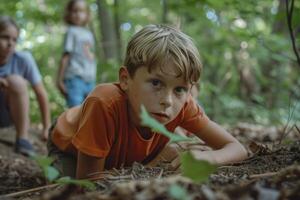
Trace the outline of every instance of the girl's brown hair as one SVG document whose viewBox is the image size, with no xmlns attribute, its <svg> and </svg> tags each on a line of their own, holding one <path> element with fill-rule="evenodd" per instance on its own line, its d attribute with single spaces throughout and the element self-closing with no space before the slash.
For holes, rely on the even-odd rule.
<svg viewBox="0 0 300 200">
<path fill-rule="evenodd" d="M 19 33 L 19 28 L 18 26 L 12 18 L 8 16 L 0 16 L 0 32 L 1 32 L 7 28 L 9 26 L 14 26 L 18 31 Z"/>
<path fill-rule="evenodd" d="M 69 0 L 65 7 L 64 21 L 69 25 L 73 25 L 73 22 L 72 22 L 70 14 L 73 8 L 76 3 L 81 1 L 86 3 L 86 1 L 84 0 Z M 85 23 L 84 21 L 84 25 L 87 25 L 90 19 L 90 11 L 89 6 L 86 5 L 87 13 L 87 17 Z"/>
</svg>

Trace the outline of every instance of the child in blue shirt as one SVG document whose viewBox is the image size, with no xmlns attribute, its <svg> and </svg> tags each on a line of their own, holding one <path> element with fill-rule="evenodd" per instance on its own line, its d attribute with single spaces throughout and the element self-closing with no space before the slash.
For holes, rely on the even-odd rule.
<svg viewBox="0 0 300 200">
<path fill-rule="evenodd" d="M 16 131 L 16 136 L 15 151 L 27 155 L 29 155 L 35 152 L 31 144 L 28 140 L 29 118 L 29 98 L 27 85 L 27 81 L 30 83 L 35 93 L 40 107 L 43 126 L 43 133 L 42 137 L 46 140 L 48 137 L 48 129 L 50 125 L 50 115 L 47 94 L 43 85 L 40 73 L 36 64 L 32 56 L 29 52 L 21 52 L 15 51 L 16 42 L 19 34 L 19 29 L 15 22 L 10 18 L 6 16 L 0 16 L 0 111 L 0 128 L 14 124 Z"/>
</svg>

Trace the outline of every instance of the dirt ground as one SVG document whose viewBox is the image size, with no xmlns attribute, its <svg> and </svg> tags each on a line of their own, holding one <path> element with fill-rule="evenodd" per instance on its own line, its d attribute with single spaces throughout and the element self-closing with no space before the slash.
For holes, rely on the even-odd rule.
<svg viewBox="0 0 300 200">
<path fill-rule="evenodd" d="M 64 186 L 54 185 L 47 185 L 40 169 L 34 161 L 19 154 L 15 154 L 13 150 L 14 134 L 13 128 L 0 130 L 0 195 L 0 199 L 43 199 L 47 200 L 62 199 L 95 199 L 116 200 L 120 199 L 153 200 L 167 199 L 206 200 L 227 200 L 231 199 L 260 200 L 267 199 L 271 200 L 284 199 L 300 199 L 300 132 L 298 127 L 294 126 L 289 128 L 265 127 L 258 125 L 240 123 L 234 127 L 227 127 L 227 129 L 245 145 L 249 153 L 249 157 L 247 160 L 231 165 L 219 167 L 216 173 L 212 174 L 209 179 L 205 184 L 198 184 L 194 183 L 189 179 L 181 176 L 180 172 L 168 171 L 168 163 L 163 163 L 157 167 L 146 167 L 136 163 L 131 168 L 117 169 L 106 172 L 107 178 L 95 181 L 96 187 L 94 191 L 83 190 L 73 185 Z M 40 154 L 46 154 L 46 144 L 39 139 L 38 133 L 37 129 L 31 129 L 31 139 L 35 147 Z M 173 196 L 176 190 L 178 195 Z M 183 191 L 184 196 L 179 191 Z"/>
</svg>

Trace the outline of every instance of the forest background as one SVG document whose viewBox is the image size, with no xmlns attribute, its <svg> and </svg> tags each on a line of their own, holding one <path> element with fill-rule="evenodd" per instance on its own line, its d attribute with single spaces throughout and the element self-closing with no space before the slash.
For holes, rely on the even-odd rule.
<svg viewBox="0 0 300 200">
<path fill-rule="evenodd" d="M 98 67 L 97 78 L 97 83 L 118 81 L 118 70 L 122 63 L 127 42 L 133 34 L 146 24 L 153 24 L 166 23 L 179 26 L 182 30 L 193 38 L 200 52 L 204 66 L 199 101 L 210 118 L 219 122 L 233 124 L 240 122 L 250 122 L 254 123 L 284 125 L 288 122 L 298 123 L 300 119 L 300 107 L 299 103 L 300 93 L 300 66 L 294 53 L 287 21 L 286 5 L 289 0 L 265 0 L 261 1 L 251 0 L 240 1 L 235 0 L 126 0 L 87 0 L 90 6 L 92 19 L 89 27 L 94 33 L 96 40 L 96 51 Z M 56 117 L 65 109 L 65 101 L 56 88 L 55 83 L 56 75 L 62 50 L 63 35 L 66 29 L 63 19 L 64 7 L 67 1 L 63 0 L 0 0 L 0 14 L 12 16 L 21 28 L 17 50 L 29 50 L 35 58 L 42 74 L 44 83 L 48 92 L 51 108 L 52 119 Z M 300 48 L 300 1 L 295 1 L 291 24 L 294 30 L 295 44 Z M 33 122 L 39 121 L 40 116 L 34 93 L 30 91 L 31 107 L 30 115 Z"/>
</svg>

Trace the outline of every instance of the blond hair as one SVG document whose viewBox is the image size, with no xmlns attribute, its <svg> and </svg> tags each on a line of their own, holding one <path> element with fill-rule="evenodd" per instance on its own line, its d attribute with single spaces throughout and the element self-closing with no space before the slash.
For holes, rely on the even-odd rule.
<svg viewBox="0 0 300 200">
<path fill-rule="evenodd" d="M 158 66 L 162 72 L 166 73 L 163 67 L 167 64 L 173 64 L 177 72 L 176 77 L 184 76 L 185 81 L 193 83 L 193 84 L 199 80 L 202 69 L 199 53 L 191 38 L 178 29 L 165 25 L 147 25 L 132 37 L 128 44 L 124 64 L 128 71 L 131 77 L 133 77 L 137 69 L 143 66 L 147 67 L 149 72 Z"/>
</svg>

